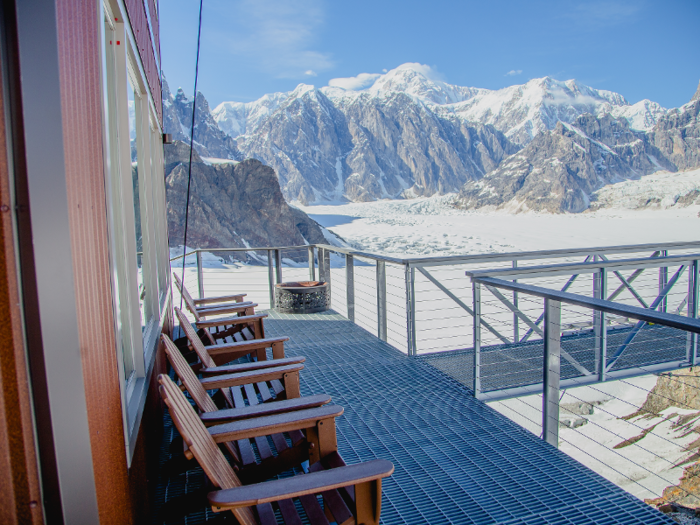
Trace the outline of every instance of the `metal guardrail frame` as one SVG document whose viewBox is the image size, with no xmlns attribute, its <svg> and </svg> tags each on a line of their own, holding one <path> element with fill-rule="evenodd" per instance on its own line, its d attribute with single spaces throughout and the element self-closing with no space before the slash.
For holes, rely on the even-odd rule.
<svg viewBox="0 0 700 525">
<path fill-rule="evenodd" d="M 643 308 L 615 303 L 608 300 L 584 296 L 505 280 L 492 277 L 477 277 L 473 277 L 473 285 L 477 290 L 482 285 L 494 289 L 503 289 L 543 298 L 545 302 L 544 354 L 542 387 L 543 397 L 543 439 L 554 446 L 558 446 L 558 432 L 560 389 L 560 362 L 563 352 L 561 345 L 561 303 L 569 304 L 615 315 L 636 319 L 640 322 L 652 323 L 686 331 L 694 342 L 691 355 L 687 355 L 687 363 L 679 363 L 688 366 L 695 363 L 697 358 L 697 337 L 700 332 L 700 319 L 680 316 L 651 308 Z M 692 270 L 694 278 L 692 285 L 697 293 L 698 285 L 698 262 L 694 261 Z M 696 292 L 693 307 L 697 311 L 697 294 Z M 478 325 L 478 316 L 475 316 L 475 326 Z M 478 385 L 475 378 L 475 394 Z M 475 329 L 475 342 L 478 337 Z"/>
<path fill-rule="evenodd" d="M 572 277 L 563 290 L 567 289 L 579 274 L 598 272 L 594 294 L 599 298 L 605 298 L 608 272 L 614 274 L 622 283 L 607 299 L 612 300 L 626 289 L 631 290 L 637 299 L 643 301 L 630 285 L 644 269 L 656 267 L 660 268 L 659 284 L 661 292 L 668 283 L 667 266 L 685 262 L 691 264 L 700 257 L 687 255 L 662 257 L 671 250 L 700 250 L 700 242 L 688 242 L 629 245 L 489 254 L 480 254 L 459 256 L 398 258 L 323 244 L 296 246 L 246 248 L 213 248 L 199 249 L 171 258 L 171 262 L 193 254 L 197 256 L 198 293 L 203 297 L 204 289 L 201 252 L 266 252 L 270 293 L 270 304 L 274 307 L 274 285 L 282 281 L 282 251 L 305 249 L 309 252 L 309 279 L 316 280 L 316 264 L 318 268 L 318 280 L 331 281 L 330 254 L 335 253 L 344 256 L 346 263 L 346 293 L 348 318 L 355 321 L 356 305 L 354 268 L 357 258 L 374 261 L 377 266 L 377 337 L 387 340 L 386 277 L 386 264 L 404 267 L 404 291 L 406 299 L 406 350 L 409 356 L 417 355 L 416 302 L 415 276 L 416 270 L 433 284 L 470 316 L 474 317 L 475 305 L 466 304 L 428 272 L 427 268 L 465 264 L 511 263 L 512 268 L 470 272 L 467 274 L 475 277 L 496 276 L 514 279 L 543 275 L 560 275 L 569 273 Z M 497 329 L 481 318 L 480 325 L 492 332 L 504 343 L 525 341 L 540 329 L 533 330 L 532 324 L 539 326 L 545 314 L 533 323 L 526 322 L 518 312 L 518 291 L 513 291 L 511 300 L 505 300 L 513 312 L 513 342 L 499 333 Z M 584 263 L 568 263 L 557 265 L 519 266 L 521 261 L 544 260 L 578 256 L 586 256 Z M 652 257 L 608 261 L 607 255 L 654 251 Z M 599 329 L 599 345 L 604 351 L 605 339 L 605 321 L 603 313 L 592 324 Z M 620 272 L 625 269 L 635 269 L 634 273 L 625 279 Z M 521 323 L 529 327 L 524 336 L 520 337 Z M 661 308 L 666 309 L 666 300 L 662 298 Z M 694 304 L 697 312 L 697 300 Z"/>
</svg>

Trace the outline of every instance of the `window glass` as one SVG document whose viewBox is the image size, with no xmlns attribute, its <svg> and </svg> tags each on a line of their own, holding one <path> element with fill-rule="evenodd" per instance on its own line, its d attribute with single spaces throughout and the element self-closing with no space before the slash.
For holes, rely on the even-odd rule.
<svg viewBox="0 0 700 525">
<path fill-rule="evenodd" d="M 143 263 L 144 259 L 144 241 L 141 216 L 141 189 L 143 185 L 140 180 L 138 161 L 140 145 L 140 98 L 129 77 L 127 83 L 129 135 L 131 158 L 131 174 L 133 197 L 133 206 L 137 260 L 138 303 L 141 316 L 141 330 L 145 332 L 146 324 L 145 300 L 147 291 L 144 281 Z"/>
</svg>

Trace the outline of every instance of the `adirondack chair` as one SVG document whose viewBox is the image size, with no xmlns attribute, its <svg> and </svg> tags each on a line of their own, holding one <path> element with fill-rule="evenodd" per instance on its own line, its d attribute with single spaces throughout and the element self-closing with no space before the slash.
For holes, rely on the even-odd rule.
<svg viewBox="0 0 700 525">
<path fill-rule="evenodd" d="M 285 358 L 284 343 L 289 337 L 265 338 L 238 341 L 231 343 L 222 343 L 212 344 L 206 347 L 184 314 L 179 308 L 175 307 L 174 310 L 181 328 L 189 342 L 189 346 L 196 352 L 200 362 L 197 368 L 197 372 L 209 375 L 228 372 L 227 368 L 218 366 L 247 355 L 252 356 L 254 355 L 258 362 L 265 361 L 267 357 L 266 349 L 271 347 L 273 359 L 277 360 Z M 304 358 L 294 358 L 288 363 L 301 362 Z"/>
<path fill-rule="evenodd" d="M 174 271 L 173 273 L 174 281 L 178 289 L 189 309 L 194 313 L 193 309 L 202 314 L 206 315 L 206 310 L 215 310 L 218 308 L 227 307 L 238 303 L 242 303 L 247 294 L 236 294 L 224 296 L 218 296 L 196 299 L 193 298 L 180 278 Z"/>
<path fill-rule="evenodd" d="M 228 422 L 318 407 L 329 403 L 331 399 L 327 394 L 300 397 L 299 386 L 299 372 L 304 366 L 300 363 L 283 366 L 270 366 L 260 369 L 250 369 L 251 364 L 237 365 L 237 372 L 199 380 L 178 349 L 164 333 L 161 338 L 165 344 L 165 352 L 176 374 L 200 411 L 200 417 L 206 426 Z M 277 452 L 275 456 L 266 437 L 256 437 L 254 440 L 260 460 L 257 460 L 250 440 L 244 439 L 225 444 L 239 472 L 239 477 L 245 481 L 263 480 L 308 460 L 308 445 L 304 433 L 300 430 L 289 431 L 291 448 L 282 433 L 270 436 Z M 206 391 L 218 388 L 225 392 L 231 408 L 219 409 Z M 277 394 L 273 400 L 271 390 Z M 275 362 L 266 361 L 265 366 Z M 244 397 L 247 397 L 247 406 Z"/>
<path fill-rule="evenodd" d="M 280 511 L 285 523 L 302 523 L 293 499 L 298 499 L 311 524 L 328 524 L 331 520 L 344 525 L 356 524 L 378 525 L 381 509 L 381 480 L 391 475 L 394 469 L 393 464 L 385 460 L 374 460 L 347 467 L 337 452 L 337 444 L 334 418 L 342 414 L 343 409 L 332 404 L 313 409 L 238 421 L 206 428 L 182 392 L 168 376 L 162 374 L 158 376 L 160 392 L 175 425 L 210 481 L 218 490 L 209 494 L 208 498 L 214 512 L 231 511 L 241 525 L 276 525 L 275 507 Z M 216 444 L 238 440 L 243 436 L 264 436 L 274 432 L 286 432 L 306 429 L 312 466 L 307 474 L 243 486 L 235 471 Z M 323 509 L 319 503 L 318 495 L 322 497 Z"/>
</svg>

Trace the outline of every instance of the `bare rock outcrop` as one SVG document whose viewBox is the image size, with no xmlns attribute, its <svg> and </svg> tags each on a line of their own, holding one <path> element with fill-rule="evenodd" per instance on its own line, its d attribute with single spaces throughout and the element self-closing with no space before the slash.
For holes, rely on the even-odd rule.
<svg viewBox="0 0 700 525">
<path fill-rule="evenodd" d="M 302 245 L 309 243 L 322 243 L 326 241 L 319 225 L 300 210 L 290 207 L 284 200 L 274 170 L 255 159 L 211 164 L 204 163 L 195 149 L 193 153 L 188 226 L 188 246 L 204 248 L 227 247 L 256 247 Z M 166 147 L 166 175 L 167 211 L 170 246 L 183 244 L 189 155 L 189 145 L 179 141 Z"/>
</svg>

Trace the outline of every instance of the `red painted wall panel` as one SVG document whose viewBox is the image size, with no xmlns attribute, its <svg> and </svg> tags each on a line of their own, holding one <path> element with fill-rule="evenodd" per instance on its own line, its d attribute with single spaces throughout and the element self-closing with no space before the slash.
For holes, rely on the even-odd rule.
<svg viewBox="0 0 700 525">
<path fill-rule="evenodd" d="M 125 2 L 129 18 L 146 75 L 148 84 L 155 104 L 158 117 L 161 127 L 163 122 L 162 117 L 162 105 L 161 82 L 157 62 L 155 56 L 154 48 L 159 48 L 159 42 L 154 46 L 151 37 L 148 25 L 148 20 L 144 0 L 126 0 Z M 151 21 L 157 26 L 157 17 Z M 154 34 L 159 33 L 155 29 Z M 154 0 L 148 0 L 152 3 Z"/>
</svg>

